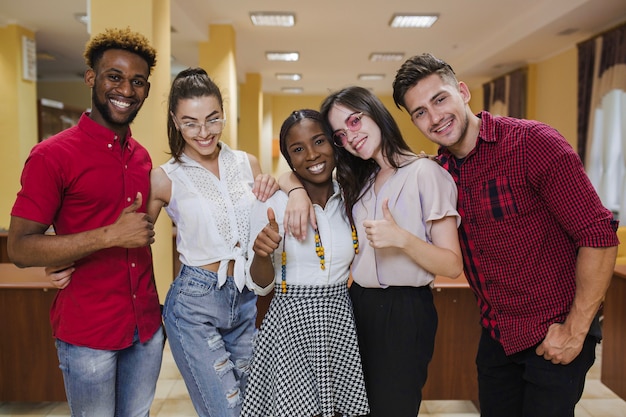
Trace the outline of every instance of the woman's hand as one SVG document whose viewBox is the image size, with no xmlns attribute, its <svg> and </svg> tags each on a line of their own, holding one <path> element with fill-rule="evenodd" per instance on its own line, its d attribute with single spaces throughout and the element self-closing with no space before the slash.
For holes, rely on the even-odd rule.
<svg viewBox="0 0 626 417">
<path fill-rule="evenodd" d="M 272 208 L 268 208 L 267 213 L 268 223 L 258 234 L 253 245 L 253 249 L 256 255 L 263 257 L 268 257 L 278 248 L 279 244 L 282 239 L 279 233 L 279 228 L 275 218 L 275 214 Z"/>
<path fill-rule="evenodd" d="M 264 202 L 276 192 L 279 188 L 278 184 L 275 178 L 269 174 L 265 174 L 261 173 L 256 176 L 252 190 L 252 191 L 256 198 L 262 202 Z"/>
<path fill-rule="evenodd" d="M 67 287 L 71 281 L 72 274 L 75 270 L 74 263 L 69 264 L 65 265 L 50 267 L 46 267 L 45 270 L 46 275 L 48 276 L 53 286 L 59 289 L 63 289 Z"/>
<path fill-rule="evenodd" d="M 285 231 L 302 242 L 306 237 L 309 221 L 315 230 L 316 224 L 315 212 L 311 201 L 304 187 L 295 187 L 287 193 L 289 197 L 284 216 L 284 227 Z"/>
</svg>

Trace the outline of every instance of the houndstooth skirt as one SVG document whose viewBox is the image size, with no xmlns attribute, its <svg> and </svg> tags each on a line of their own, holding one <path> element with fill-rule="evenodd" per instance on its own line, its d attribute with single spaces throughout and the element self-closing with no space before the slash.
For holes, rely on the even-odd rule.
<svg viewBox="0 0 626 417">
<path fill-rule="evenodd" d="M 369 411 L 351 303 L 346 283 L 329 286 L 304 286 L 290 285 L 286 294 L 281 293 L 280 287 L 276 286 L 272 301 L 255 340 L 255 349 L 241 413 L 241 417 L 309 417 L 314 416 L 333 417 L 336 413 L 348 416 L 368 415 Z"/>
</svg>

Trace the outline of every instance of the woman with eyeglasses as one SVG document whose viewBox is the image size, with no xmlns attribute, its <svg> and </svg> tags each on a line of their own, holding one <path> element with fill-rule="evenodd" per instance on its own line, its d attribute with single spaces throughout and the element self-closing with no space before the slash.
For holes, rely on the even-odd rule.
<svg viewBox="0 0 626 417">
<path fill-rule="evenodd" d="M 450 175 L 435 161 L 415 155 L 404 140 L 394 119 L 378 98 L 366 88 L 348 87 L 325 98 L 320 111 L 330 127 L 329 135 L 333 138 L 337 155 L 337 178 L 342 190 L 348 216 L 356 227 L 360 249 L 352 265 L 353 282 L 349 291 L 353 306 L 366 386 L 372 417 L 415 417 L 419 410 L 429 362 L 433 355 L 437 318 L 431 289 L 435 274 L 455 278 L 462 273 L 462 262 L 457 230 L 460 218 L 456 209 L 457 189 Z M 316 224 L 306 194 L 297 189 L 299 185 L 293 175 L 280 177 L 285 189 L 292 190 L 284 226 L 298 238 L 304 237 L 309 215 L 312 223 Z"/>
<path fill-rule="evenodd" d="M 251 218 L 251 245 L 248 258 L 249 269 L 257 294 L 264 295 L 274 291 L 272 299 L 257 336 L 249 381 L 242 410 L 242 417 L 325 417 L 366 415 L 369 411 L 352 310 L 347 286 L 350 264 L 359 248 L 355 243 L 355 233 L 347 217 L 339 187 L 332 177 L 335 166 L 334 148 L 323 126 L 323 121 L 318 111 L 304 108 L 294 112 L 282 123 L 279 139 L 281 154 L 302 183 L 303 189 L 310 198 L 317 216 L 318 225 L 303 242 L 285 234 L 281 224 L 288 197 L 285 192 L 277 192 L 264 203 L 257 201 L 253 207 Z"/>
<path fill-rule="evenodd" d="M 250 289 L 251 283 L 246 277 L 245 268 L 249 235 L 250 211 L 256 196 L 263 201 L 279 188 L 272 177 L 262 174 L 257 159 L 250 154 L 232 149 L 220 140 L 225 121 L 221 91 L 202 68 L 182 70 L 173 80 L 168 101 L 168 137 L 172 158 L 159 168 L 153 169 L 151 177 L 151 194 L 147 211 L 155 216 L 163 206 L 177 228 L 176 242 L 182 266 L 166 297 L 163 314 L 166 331 L 173 356 L 182 375 L 198 416 L 238 417 L 240 413 L 252 355 L 256 315 L 256 296 Z"/>
</svg>

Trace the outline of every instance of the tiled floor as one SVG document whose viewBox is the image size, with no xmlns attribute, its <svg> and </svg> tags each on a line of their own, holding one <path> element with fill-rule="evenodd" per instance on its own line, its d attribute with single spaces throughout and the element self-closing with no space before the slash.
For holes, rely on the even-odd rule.
<svg viewBox="0 0 626 417">
<path fill-rule="evenodd" d="M 162 368 L 157 388 L 156 397 L 151 410 L 151 417 L 193 417 L 197 416 L 190 401 L 184 384 L 173 360 L 168 346 L 166 346 Z M 576 417 L 626 417 L 626 402 L 618 397 L 600 382 L 600 375 L 601 349 L 598 348 L 598 360 L 589 373 L 583 396 L 576 409 Z M 70 416 L 68 407 L 66 403 L 0 403 L 0 417 L 18 416 L 23 417 L 65 417 Z M 419 417 L 478 417 L 479 413 L 470 401 L 423 401 Z"/>
</svg>

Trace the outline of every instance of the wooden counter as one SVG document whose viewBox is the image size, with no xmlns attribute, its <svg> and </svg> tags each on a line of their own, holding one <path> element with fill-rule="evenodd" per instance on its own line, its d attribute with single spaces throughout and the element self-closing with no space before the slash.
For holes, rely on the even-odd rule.
<svg viewBox="0 0 626 417">
<path fill-rule="evenodd" d="M 601 343 L 602 352 L 601 382 L 622 398 L 626 400 L 626 360 L 623 358 L 626 351 L 626 265 L 618 265 L 615 268 L 612 280 L 607 292 L 604 304 L 603 313 L 603 339 Z"/>
<path fill-rule="evenodd" d="M 438 328 L 435 341 L 435 348 L 433 358 L 429 366 L 429 373 L 423 392 L 423 400 L 471 400 L 478 408 L 478 395 L 477 372 L 475 362 L 475 358 L 481 333 L 479 312 L 475 297 L 464 276 L 454 279 L 436 277 L 433 293 L 435 305 L 438 313 Z"/>
<path fill-rule="evenodd" d="M 29 268 L 21 269 L 10 263 L 0 263 L 0 337 L 0 401 L 40 402 L 45 401 L 66 401 L 62 376 L 59 366 L 49 319 L 49 311 L 57 290 L 52 287 L 44 272 L 44 268 Z"/>
</svg>

